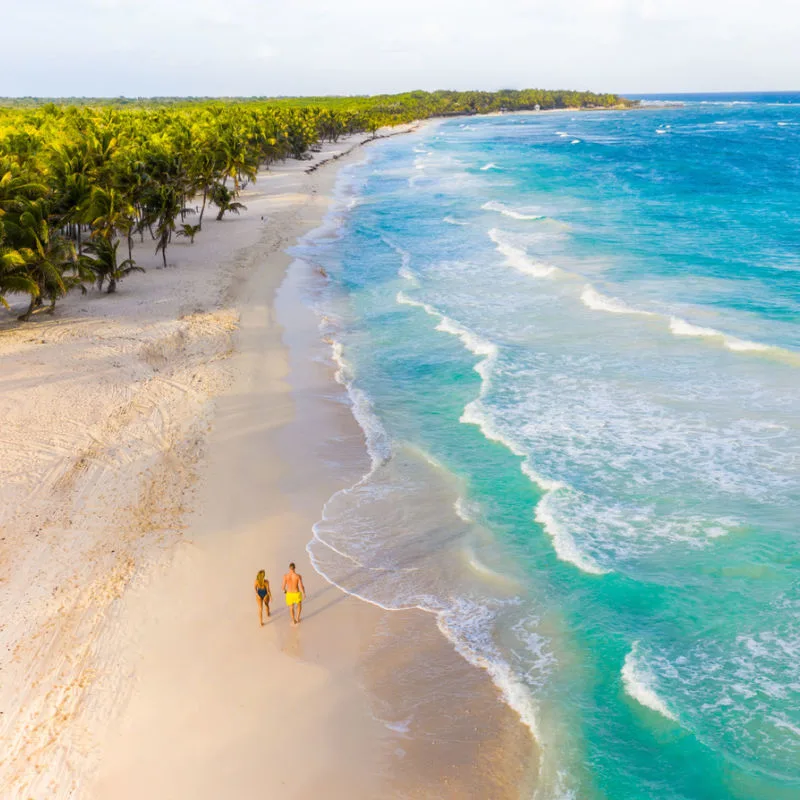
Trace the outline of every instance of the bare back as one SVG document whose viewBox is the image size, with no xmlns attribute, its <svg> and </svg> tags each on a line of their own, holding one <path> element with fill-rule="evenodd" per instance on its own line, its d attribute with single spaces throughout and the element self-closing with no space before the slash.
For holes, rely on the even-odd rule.
<svg viewBox="0 0 800 800">
<path fill-rule="evenodd" d="M 293 592 L 301 591 L 303 587 L 302 582 L 302 576 L 295 572 L 290 571 L 284 576 L 283 583 L 284 591 Z"/>
</svg>

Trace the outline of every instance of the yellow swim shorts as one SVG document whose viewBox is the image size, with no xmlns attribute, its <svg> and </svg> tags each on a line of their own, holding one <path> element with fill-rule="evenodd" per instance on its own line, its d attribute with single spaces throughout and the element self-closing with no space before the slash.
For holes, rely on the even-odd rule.
<svg viewBox="0 0 800 800">
<path fill-rule="evenodd" d="M 285 596 L 287 606 L 298 604 L 302 601 L 302 594 L 299 592 L 287 592 Z"/>
</svg>

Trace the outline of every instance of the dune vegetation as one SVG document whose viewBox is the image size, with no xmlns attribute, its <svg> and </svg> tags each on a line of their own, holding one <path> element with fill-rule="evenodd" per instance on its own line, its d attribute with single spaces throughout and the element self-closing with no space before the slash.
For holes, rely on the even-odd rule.
<svg viewBox="0 0 800 800">
<path fill-rule="evenodd" d="M 87 291 L 93 287 L 113 294 L 121 280 L 140 269 L 133 259 L 133 241 L 146 242 L 147 236 L 167 267 L 167 251 L 175 236 L 192 241 L 201 233 L 211 205 L 217 220 L 244 210 L 238 194 L 261 170 L 276 161 L 302 157 L 315 143 L 361 132 L 375 132 L 382 127 L 436 116 L 569 107 L 613 107 L 627 104 L 615 95 L 562 91 L 525 90 L 495 92 L 419 92 L 371 97 L 223 99 L 178 98 L 45 100 L 29 98 L 0 101 L 0 304 L 8 308 L 8 295 L 26 295 L 29 301 L 18 319 L 27 321 L 37 311 L 52 312 L 58 300 L 71 290 Z"/>
</svg>

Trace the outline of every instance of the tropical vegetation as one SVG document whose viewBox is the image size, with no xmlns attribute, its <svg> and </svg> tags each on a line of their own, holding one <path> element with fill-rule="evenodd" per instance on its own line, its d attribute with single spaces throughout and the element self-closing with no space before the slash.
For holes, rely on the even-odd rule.
<svg viewBox="0 0 800 800">
<path fill-rule="evenodd" d="M 26 320 L 39 310 L 52 313 L 58 300 L 71 290 L 87 291 L 92 286 L 113 294 L 121 280 L 142 269 L 133 260 L 133 242 L 150 240 L 166 268 L 168 247 L 180 235 L 191 242 L 202 233 L 206 211 L 213 204 L 217 221 L 246 209 L 237 197 L 245 186 L 275 161 L 301 157 L 321 140 L 335 141 L 347 134 L 376 131 L 382 127 L 428 117 L 540 108 L 625 106 L 628 102 L 612 94 L 533 90 L 494 92 L 422 92 L 366 97 L 210 99 L 81 99 L 49 101 L 32 98 L 0 100 L 0 303 L 7 308 L 9 295 L 26 295 L 28 305 L 18 319 Z"/>
</svg>

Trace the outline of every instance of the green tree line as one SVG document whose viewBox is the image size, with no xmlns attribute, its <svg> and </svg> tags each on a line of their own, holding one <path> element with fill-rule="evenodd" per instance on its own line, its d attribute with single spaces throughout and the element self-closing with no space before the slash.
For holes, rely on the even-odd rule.
<svg viewBox="0 0 800 800">
<path fill-rule="evenodd" d="M 49 101 L 28 98 L 0 101 L 0 304 L 8 308 L 7 295 L 24 294 L 29 304 L 19 318 L 26 321 L 39 309 L 52 312 L 58 300 L 71 290 L 87 291 L 92 286 L 113 294 L 120 280 L 142 269 L 133 260 L 133 241 L 149 238 L 167 266 L 167 251 L 175 236 L 195 240 L 212 205 L 217 219 L 244 209 L 237 196 L 258 171 L 276 161 L 299 157 L 320 141 L 434 116 L 567 107 L 619 107 L 628 103 L 614 94 L 532 90 L 494 92 L 418 92 L 370 97 L 211 99 L 182 98 Z"/>
</svg>

